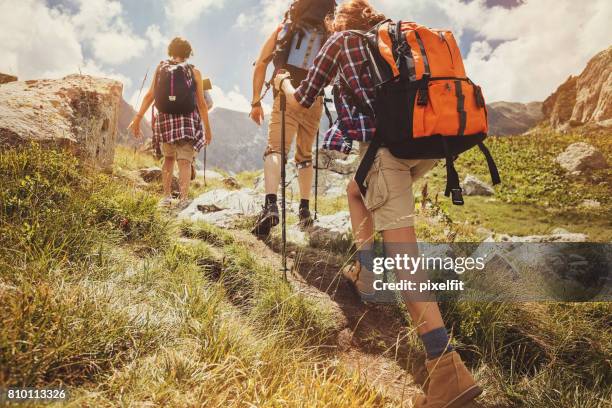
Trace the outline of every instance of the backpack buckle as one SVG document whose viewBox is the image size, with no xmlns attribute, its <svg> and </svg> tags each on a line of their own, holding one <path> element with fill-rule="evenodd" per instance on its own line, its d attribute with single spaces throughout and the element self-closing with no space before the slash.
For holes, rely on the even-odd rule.
<svg viewBox="0 0 612 408">
<path fill-rule="evenodd" d="M 428 104 L 428 89 L 419 88 L 418 90 L 417 97 L 417 105 L 420 106 L 427 106 Z"/>
<path fill-rule="evenodd" d="M 396 52 L 398 56 L 406 56 L 410 50 L 408 44 L 405 42 L 403 42 L 396 47 Z"/>
<path fill-rule="evenodd" d="M 451 199 L 453 204 L 456 205 L 464 205 L 464 201 L 461 188 L 457 188 L 455 189 L 451 189 Z"/>
</svg>

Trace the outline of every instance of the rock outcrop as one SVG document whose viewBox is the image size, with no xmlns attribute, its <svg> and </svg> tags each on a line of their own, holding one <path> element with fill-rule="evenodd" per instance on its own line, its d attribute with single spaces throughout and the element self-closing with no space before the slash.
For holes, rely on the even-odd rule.
<svg viewBox="0 0 612 408">
<path fill-rule="evenodd" d="M 194 199 L 192 203 L 178 215 L 179 219 L 188 219 L 194 221 L 205 221 L 209 223 L 220 227 L 227 228 L 235 227 L 239 222 L 244 221 L 245 217 L 255 217 L 261 209 L 261 195 L 250 189 L 246 189 L 234 190 L 216 189 L 205 193 Z"/>
<path fill-rule="evenodd" d="M 465 179 L 462 184 L 463 193 L 468 196 L 490 196 L 495 194 L 494 188 L 472 175 L 467 175 Z"/>
<path fill-rule="evenodd" d="M 113 161 L 117 136 L 117 123 L 123 84 L 113 80 L 79 75 L 71 75 L 62 79 L 48 80 L 15 81 L 0 86 L 0 144 L 17 145 L 32 141 L 67 148 L 87 163 L 103 168 L 110 168 Z"/>
<path fill-rule="evenodd" d="M 305 230 L 301 229 L 298 225 L 292 225 L 288 226 L 287 235 L 289 241 L 303 246 L 308 245 L 317 248 L 321 248 L 329 250 L 333 252 L 347 252 L 353 243 L 352 237 L 350 215 L 348 211 L 340 211 L 338 213 L 319 217 L 312 226 Z"/>
<path fill-rule="evenodd" d="M 494 102 L 487 106 L 489 126 L 489 134 L 499 136 L 522 134 L 538 124 L 544 119 L 541 102 L 532 102 L 527 104 L 514 102 Z"/>
<path fill-rule="evenodd" d="M 612 46 L 592 58 L 579 76 L 572 76 L 549 97 L 543 102 L 543 112 L 547 121 L 557 130 L 567 130 L 573 127 L 586 126 L 600 128 L 612 128 Z"/>
<path fill-rule="evenodd" d="M 321 170 L 327 170 L 336 173 L 346 175 L 353 175 L 357 169 L 360 161 L 358 154 L 344 155 L 335 151 L 320 149 L 319 152 L 319 161 L 318 168 Z"/>
<path fill-rule="evenodd" d="M 583 142 L 579 142 L 572 144 L 555 159 L 559 164 L 559 165 L 572 174 L 577 175 L 587 170 L 606 169 L 608 165 L 603 154 L 591 145 Z"/>
<path fill-rule="evenodd" d="M 158 167 L 150 167 L 148 168 L 144 168 L 139 170 L 139 174 L 143 181 L 150 183 L 155 182 L 162 183 L 162 169 Z M 173 192 L 178 192 L 180 191 L 178 179 L 177 177 L 173 175 L 172 183 L 171 188 Z"/>
<path fill-rule="evenodd" d="M 346 194 L 346 187 L 353 173 L 343 173 L 354 164 L 349 164 L 356 155 L 351 155 L 348 160 L 333 159 L 333 162 L 328 163 L 329 167 L 325 167 L 319 166 L 318 183 L 318 191 L 319 197 L 335 198 Z M 297 178 L 297 172 L 294 165 L 288 164 L 286 168 L 287 191 L 286 193 L 289 200 L 299 200 L 299 186 Z M 263 193 L 265 187 L 263 174 L 260 174 L 254 181 L 254 189 Z M 314 189 L 315 179 L 313 178 L 312 194 L 314 195 Z M 314 200 L 314 196 L 310 199 Z"/>
<path fill-rule="evenodd" d="M 0 85 L 3 84 L 4 84 L 17 81 L 18 79 L 17 77 L 12 75 L 1 73 L 0 74 Z"/>
<path fill-rule="evenodd" d="M 500 242 L 529 243 L 561 243 L 584 242 L 588 242 L 589 238 L 588 235 L 581 233 L 575 233 L 559 231 L 558 230 L 549 235 L 514 236 L 512 236 L 505 234 L 493 234 L 484 240 L 485 243 Z"/>
</svg>

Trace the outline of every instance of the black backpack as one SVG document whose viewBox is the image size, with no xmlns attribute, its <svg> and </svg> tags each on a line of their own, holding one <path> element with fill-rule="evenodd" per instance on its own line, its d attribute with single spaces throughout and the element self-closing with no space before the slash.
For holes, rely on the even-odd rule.
<svg viewBox="0 0 612 408">
<path fill-rule="evenodd" d="M 188 114 L 193 112 L 196 108 L 196 83 L 192 65 L 186 64 L 176 64 L 169 61 L 165 61 L 159 64 L 157 75 L 157 79 L 154 90 L 155 102 L 156 109 L 160 112 L 170 114 Z"/>
<path fill-rule="evenodd" d="M 293 82 L 298 83 L 305 78 L 308 70 L 312 65 L 315 57 L 327 39 L 327 31 L 325 27 L 325 18 L 335 10 L 335 0 L 300 0 L 292 4 L 291 8 L 286 14 L 282 29 L 279 33 L 272 59 L 276 71 L 283 69 L 287 70 L 291 73 Z"/>
</svg>

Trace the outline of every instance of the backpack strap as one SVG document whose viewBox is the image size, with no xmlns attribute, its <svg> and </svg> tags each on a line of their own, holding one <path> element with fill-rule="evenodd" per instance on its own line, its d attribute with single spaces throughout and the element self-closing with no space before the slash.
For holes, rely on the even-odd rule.
<svg viewBox="0 0 612 408">
<path fill-rule="evenodd" d="M 485 144 L 481 142 L 477 144 L 479 148 L 485 157 L 487 162 L 491 177 L 492 183 L 494 185 L 500 184 L 501 180 L 498 169 L 490 152 L 488 148 L 484 145 Z"/>
<path fill-rule="evenodd" d="M 365 196 L 367 188 L 365 181 L 367 177 L 368 173 L 372 166 L 375 160 L 377 151 L 381 147 L 381 143 L 375 136 L 367 150 L 359 165 L 355 174 L 354 179 L 359 187 L 361 194 Z"/>
<path fill-rule="evenodd" d="M 455 205 L 463 205 L 464 203 L 463 197 L 458 174 L 454 165 L 454 158 L 450 152 L 446 139 L 442 138 L 443 147 L 445 154 L 446 166 L 447 178 L 447 182 L 445 192 L 445 196 L 451 196 L 452 203 Z"/>
</svg>

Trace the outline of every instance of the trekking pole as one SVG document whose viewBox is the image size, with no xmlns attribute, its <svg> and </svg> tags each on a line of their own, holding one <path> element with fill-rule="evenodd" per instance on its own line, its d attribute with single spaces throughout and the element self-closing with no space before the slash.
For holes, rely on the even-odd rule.
<svg viewBox="0 0 612 408">
<path fill-rule="evenodd" d="M 315 187 L 314 220 L 316 221 L 318 218 L 318 183 L 319 161 L 319 139 L 320 131 L 318 128 L 317 133 L 316 145 L 315 158 Z M 324 91 L 322 95 L 323 99 L 324 110 L 328 120 L 328 130 L 333 126 L 333 119 L 327 103 L 333 101 L 327 97 Z"/>
<path fill-rule="evenodd" d="M 319 136 L 320 132 L 317 130 L 316 142 L 315 147 L 315 177 L 314 194 L 315 198 L 314 203 L 314 221 L 317 221 L 318 217 L 318 184 L 319 162 Z"/>
<path fill-rule="evenodd" d="M 142 91 L 148 76 L 149 68 L 148 66 L 147 69 L 143 78 L 136 101 L 136 109 L 138 105 L 139 104 Z M 138 143 L 139 144 L 134 147 L 134 155 L 137 151 L 137 148 L 141 146 L 144 142 L 144 139 L 143 141 Z"/>
<path fill-rule="evenodd" d="M 286 158 L 285 147 L 286 122 L 285 118 L 286 114 L 286 96 L 281 88 L 279 98 L 280 96 L 281 126 L 281 184 L 282 226 L 282 238 L 282 267 L 284 280 L 287 281 L 287 269 L 286 246 L 286 175 L 285 162 Z"/>
<path fill-rule="evenodd" d="M 207 152 L 207 145 L 204 145 L 203 152 L 203 173 L 204 185 L 206 188 L 206 170 Z"/>
</svg>

